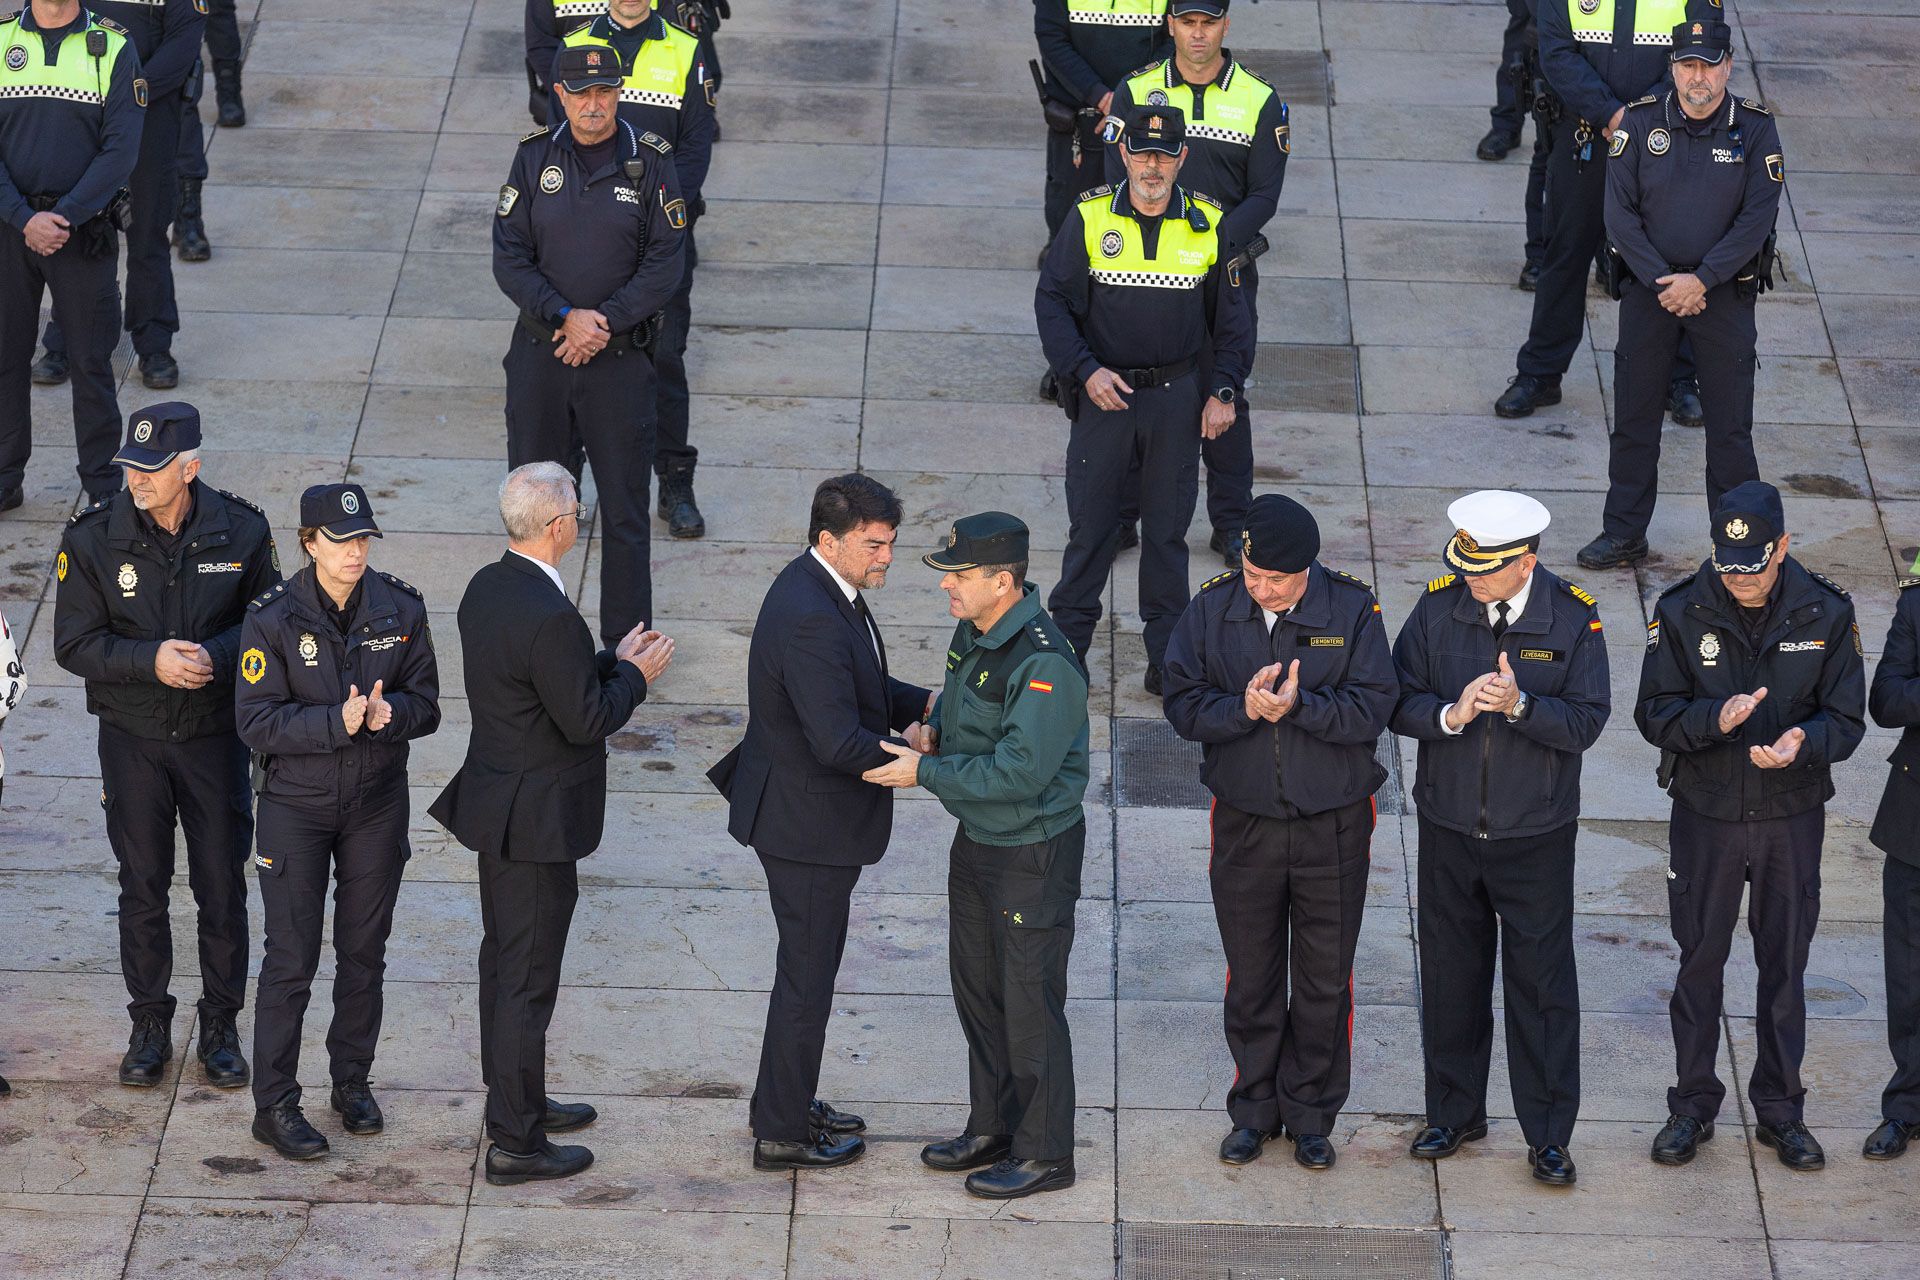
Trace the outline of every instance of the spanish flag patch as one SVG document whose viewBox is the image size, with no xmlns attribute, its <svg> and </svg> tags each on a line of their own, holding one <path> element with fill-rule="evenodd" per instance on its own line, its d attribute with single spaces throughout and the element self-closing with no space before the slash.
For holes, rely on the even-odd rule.
<svg viewBox="0 0 1920 1280">
<path fill-rule="evenodd" d="M 1028 683 L 1028 688 L 1032 690 L 1044 693 L 1049 693 L 1053 692 L 1053 685 L 1049 682 L 1043 681 L 1036 679 L 1030 679 Z"/>
<path fill-rule="evenodd" d="M 1601 632 L 1603 628 L 1601 620 L 1596 618 L 1589 621 L 1589 630 L 1595 632 Z"/>
</svg>

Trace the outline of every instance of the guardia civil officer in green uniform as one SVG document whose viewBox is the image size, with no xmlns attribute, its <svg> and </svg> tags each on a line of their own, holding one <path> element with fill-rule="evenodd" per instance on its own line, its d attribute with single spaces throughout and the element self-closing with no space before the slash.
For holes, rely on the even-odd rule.
<svg viewBox="0 0 1920 1280">
<path fill-rule="evenodd" d="M 43 293 L 51 292 L 53 314 L 68 336 L 79 477 L 91 502 L 101 502 L 120 487 L 113 459 L 120 422 L 111 357 L 121 331 L 116 211 L 126 209 L 125 189 L 138 158 L 146 93 L 133 46 L 123 32 L 90 14 L 74 0 L 36 0 L 0 23 L 0 216 L 8 226 L 0 232 L 0 512 L 18 507 L 32 442 L 30 373 Z"/>
<path fill-rule="evenodd" d="M 1254 241 L 1276 210 L 1290 147 L 1289 109 L 1272 86 L 1234 59 L 1223 46 L 1229 31 L 1228 0 L 1170 0 L 1167 21 L 1173 37 L 1172 55 L 1134 72 L 1116 88 L 1104 135 L 1118 136 L 1120 124 L 1137 105 L 1178 107 L 1185 115 L 1188 155 L 1179 173 L 1184 187 L 1217 200 L 1223 211 L 1218 235 L 1236 253 Z M 1236 400 L 1236 422 L 1218 437 L 1203 439 L 1201 449 L 1207 479 L 1207 507 L 1213 531 L 1210 545 L 1231 569 L 1239 567 L 1241 532 L 1252 497 L 1253 451 L 1247 399 Z M 1255 266 L 1250 260 L 1240 273 L 1251 327 L 1257 330 Z M 1127 177 L 1118 144 L 1106 146 L 1106 181 L 1117 185 Z M 1123 543 L 1131 533 L 1136 510 L 1122 510 Z"/>
<path fill-rule="evenodd" d="M 1102 612 L 1101 598 L 1119 543 L 1120 512 L 1130 471 L 1138 470 L 1141 521 L 1140 602 L 1148 664 L 1145 688 L 1158 695 L 1166 640 L 1189 599 L 1186 536 L 1197 499 L 1199 443 L 1231 428 L 1253 352 L 1252 324 L 1241 284 L 1244 263 L 1233 258 L 1219 235 L 1220 205 L 1174 182 L 1186 155 L 1184 114 L 1176 107 L 1138 106 L 1124 123 L 1121 145 L 1129 178 L 1119 186 L 1086 192 L 1048 250 L 1035 295 L 1036 322 L 1047 360 L 1060 378 L 1060 401 L 1072 423 L 1064 477 L 1071 525 L 1062 573 L 1048 604 L 1083 662 Z"/>
<path fill-rule="evenodd" d="M 863 775 L 869 781 L 895 787 L 922 785 L 960 821 L 949 856 L 951 986 L 969 1049 L 971 1111 L 965 1133 L 922 1150 L 923 1163 L 942 1172 L 973 1170 L 965 1185 L 976 1196 L 1005 1199 L 1064 1188 L 1073 1184 L 1074 1080 L 1065 1000 L 1086 833 L 1082 802 L 1089 776 L 1087 685 L 1082 667 L 1026 577 L 1029 541 L 1027 525 L 1009 514 L 990 511 L 955 522 L 945 548 L 922 558 L 943 576 L 956 626 L 941 695 L 912 748 L 881 742 L 898 759 Z"/>
</svg>

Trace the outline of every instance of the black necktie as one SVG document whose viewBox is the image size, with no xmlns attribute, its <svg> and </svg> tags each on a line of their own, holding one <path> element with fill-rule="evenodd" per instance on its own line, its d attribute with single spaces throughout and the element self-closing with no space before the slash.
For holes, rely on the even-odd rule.
<svg viewBox="0 0 1920 1280">
<path fill-rule="evenodd" d="M 1492 624 L 1492 632 L 1497 641 L 1501 638 L 1508 627 L 1508 615 L 1509 605 L 1505 600 L 1496 603 L 1496 617 Z"/>
<path fill-rule="evenodd" d="M 860 618 L 871 639 L 872 645 L 883 674 L 887 669 L 883 643 L 880 638 L 877 626 L 862 594 L 856 592 L 853 602 L 856 613 Z"/>
</svg>

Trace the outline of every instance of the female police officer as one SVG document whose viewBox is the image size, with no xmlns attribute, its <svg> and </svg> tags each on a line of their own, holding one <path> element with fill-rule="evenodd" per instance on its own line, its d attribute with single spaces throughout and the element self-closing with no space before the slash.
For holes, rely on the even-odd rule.
<svg viewBox="0 0 1920 1280">
<path fill-rule="evenodd" d="M 290 1159 L 311 1159 L 327 1153 L 330 1144 L 302 1115 L 297 1074 L 302 1021 L 318 961 L 329 867 L 336 882 L 334 1015 L 328 1037 L 333 1107 L 353 1135 L 380 1133 L 384 1119 L 366 1084 L 381 1023 L 384 953 L 408 847 L 407 742 L 434 732 L 439 723 L 437 669 L 420 592 L 391 575 L 368 571 L 369 539 L 381 536 L 361 485 L 335 484 L 310 487 L 302 496 L 299 541 L 311 564 L 249 604 L 243 630 L 236 712 L 239 734 L 255 754 L 258 803 L 257 869 L 268 932 L 256 1004 L 253 1136 Z"/>
</svg>

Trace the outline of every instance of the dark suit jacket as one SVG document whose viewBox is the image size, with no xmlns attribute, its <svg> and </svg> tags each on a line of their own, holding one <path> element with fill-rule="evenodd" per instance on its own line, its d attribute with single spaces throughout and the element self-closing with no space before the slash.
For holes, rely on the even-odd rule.
<svg viewBox="0 0 1920 1280">
<path fill-rule="evenodd" d="M 748 682 L 749 722 L 744 740 L 707 775 L 730 802 L 729 831 L 737 841 L 769 856 L 826 865 L 857 866 L 877 862 L 886 850 L 891 831 L 891 790 L 862 781 L 860 774 L 893 758 L 878 745 L 883 737 L 922 718 L 929 691 L 892 678 L 870 640 L 868 627 L 827 570 L 809 553 L 803 553 L 784 568 L 764 598 L 751 641 Z"/>
<path fill-rule="evenodd" d="M 606 787 L 606 738 L 621 728 L 646 694 L 646 680 L 633 664 L 616 661 L 610 651 L 595 652 L 590 630 L 570 600 L 537 565 L 511 552 L 473 575 L 457 612 L 473 726 L 466 759 L 428 812 L 468 848 L 521 861 L 560 862 L 584 858 L 598 846 L 603 830 Z"/>
<path fill-rule="evenodd" d="M 1875 722 L 1884 727 L 1904 730 L 1888 760 L 1892 765 L 1870 834 L 1871 843 L 1891 856 L 1912 865 L 1920 865 L 1920 587 L 1908 582 L 1900 592 L 1895 613 L 1870 690 L 1869 710 Z"/>
</svg>

